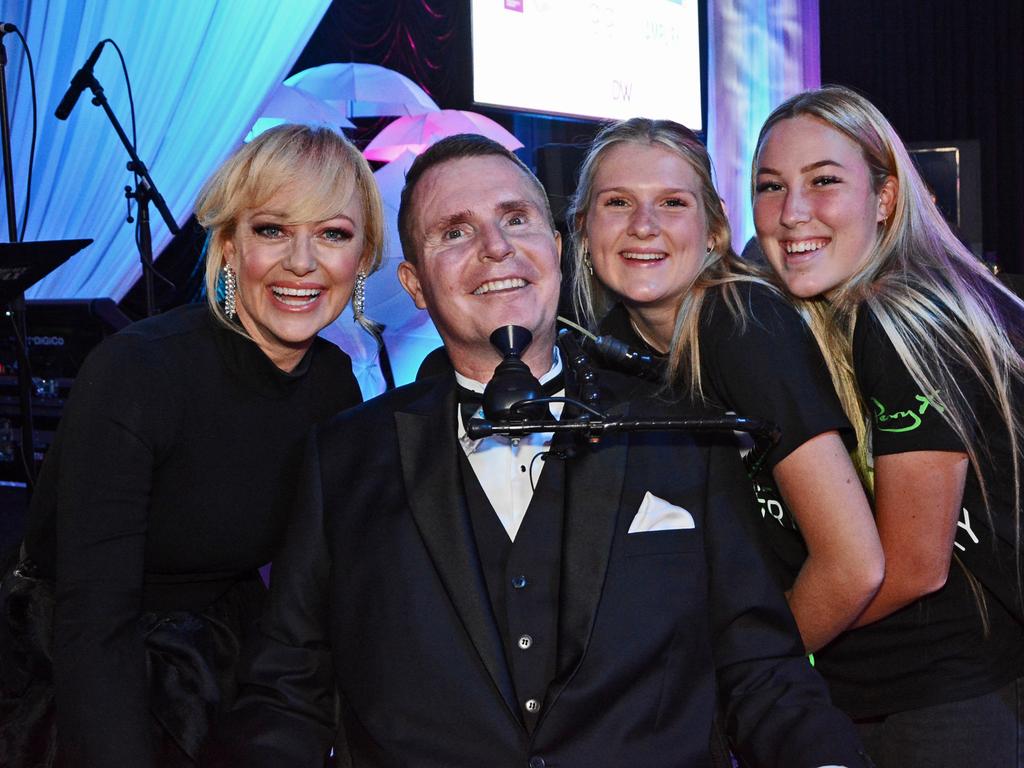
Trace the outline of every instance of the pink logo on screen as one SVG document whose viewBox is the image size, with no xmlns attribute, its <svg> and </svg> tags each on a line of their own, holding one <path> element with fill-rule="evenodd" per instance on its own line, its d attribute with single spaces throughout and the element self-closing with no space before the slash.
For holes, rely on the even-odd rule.
<svg viewBox="0 0 1024 768">
<path fill-rule="evenodd" d="M 504 5 L 505 9 L 515 11 L 522 13 L 523 11 L 523 4 L 524 0 L 505 0 Z"/>
</svg>

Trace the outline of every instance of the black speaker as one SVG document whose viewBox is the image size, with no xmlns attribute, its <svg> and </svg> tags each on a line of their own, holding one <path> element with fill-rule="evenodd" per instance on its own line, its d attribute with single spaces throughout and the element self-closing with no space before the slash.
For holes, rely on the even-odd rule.
<svg viewBox="0 0 1024 768">
<path fill-rule="evenodd" d="M 129 320 L 111 299 L 87 299 L 83 300 L 26 301 L 27 340 L 32 376 L 32 409 L 34 458 L 38 467 L 52 442 L 66 400 L 78 371 L 88 354 L 100 341 L 129 324 Z M 20 453 L 22 416 L 17 375 L 17 347 L 13 333 L 0 335 L 0 483 L 20 483 L 24 477 L 23 469 L 17 464 Z"/>
<path fill-rule="evenodd" d="M 975 254 L 981 257 L 983 244 L 980 174 L 980 148 L 977 140 L 965 141 L 925 142 L 909 143 L 907 147 L 920 174 L 933 193 L 936 204 L 954 231 Z"/>
</svg>

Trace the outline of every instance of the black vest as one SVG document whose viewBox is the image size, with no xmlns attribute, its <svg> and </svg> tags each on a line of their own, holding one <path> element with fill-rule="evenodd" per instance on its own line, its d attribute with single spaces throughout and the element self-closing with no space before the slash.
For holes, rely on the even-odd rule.
<svg viewBox="0 0 1024 768">
<path fill-rule="evenodd" d="M 546 461 L 525 516 L 513 543 L 497 516 L 464 453 L 460 448 L 460 467 L 476 543 L 492 607 L 503 641 L 507 665 L 514 684 L 523 721 L 528 731 L 533 730 L 543 709 L 546 691 L 556 673 L 564 492 L 564 461 L 553 458 Z"/>
</svg>

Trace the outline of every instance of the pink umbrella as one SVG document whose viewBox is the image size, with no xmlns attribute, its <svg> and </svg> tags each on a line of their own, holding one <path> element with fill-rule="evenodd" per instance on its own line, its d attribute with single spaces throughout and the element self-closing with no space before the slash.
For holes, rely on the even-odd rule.
<svg viewBox="0 0 1024 768">
<path fill-rule="evenodd" d="M 348 117 L 359 117 L 401 115 L 414 115 L 437 111 L 439 107 L 415 82 L 398 72 L 376 64 L 358 63 L 331 63 L 304 70 L 285 80 L 285 84 L 306 92 L 343 110 Z"/>
<path fill-rule="evenodd" d="M 481 134 L 496 141 L 512 151 L 524 146 L 516 137 L 491 119 L 470 111 L 456 110 L 441 110 L 421 115 L 399 117 L 379 132 L 364 150 L 364 156 L 370 160 L 389 162 L 407 151 L 417 155 L 441 138 L 461 133 Z"/>
</svg>

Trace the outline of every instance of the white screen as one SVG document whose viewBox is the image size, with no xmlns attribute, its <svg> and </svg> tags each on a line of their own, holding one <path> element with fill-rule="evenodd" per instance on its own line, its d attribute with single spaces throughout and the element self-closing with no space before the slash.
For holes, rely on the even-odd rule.
<svg viewBox="0 0 1024 768">
<path fill-rule="evenodd" d="M 471 0 L 472 21 L 474 100 L 478 103 L 528 111 L 595 118 L 620 119 L 637 116 L 673 119 L 695 130 L 702 130 L 699 48 L 698 0 Z"/>
</svg>

